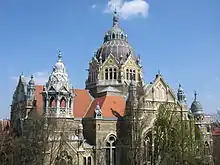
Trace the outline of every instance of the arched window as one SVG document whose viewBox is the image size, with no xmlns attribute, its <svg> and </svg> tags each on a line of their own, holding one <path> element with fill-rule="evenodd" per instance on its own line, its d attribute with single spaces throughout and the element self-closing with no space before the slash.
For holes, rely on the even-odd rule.
<svg viewBox="0 0 220 165">
<path fill-rule="evenodd" d="M 116 137 L 114 135 L 110 135 L 106 141 L 106 165 L 116 165 Z"/>
<path fill-rule="evenodd" d="M 112 37 L 112 39 L 115 39 L 115 34 L 113 32 Z"/>
<path fill-rule="evenodd" d="M 89 155 L 88 160 L 88 165 L 92 165 L 91 155 L 90 157 Z"/>
<path fill-rule="evenodd" d="M 105 69 L 105 80 L 108 80 L 108 69 Z"/>
<path fill-rule="evenodd" d="M 110 76 L 110 80 L 112 80 L 113 76 L 112 68 L 109 69 Z"/>
<path fill-rule="evenodd" d="M 152 138 L 151 131 L 149 131 L 146 135 L 144 141 L 144 153 L 143 158 L 145 159 L 143 159 L 145 164 L 147 164 L 151 162 L 152 152 Z"/>
<path fill-rule="evenodd" d="M 56 101 L 54 97 L 52 97 L 50 98 L 49 107 L 56 107 Z"/>
<path fill-rule="evenodd" d="M 130 80 L 134 79 L 132 78 L 133 76 L 132 77 L 133 74 L 131 68 L 130 71 Z"/>
<path fill-rule="evenodd" d="M 83 157 L 83 165 L 87 165 L 86 157 Z"/>
<path fill-rule="evenodd" d="M 91 82 L 91 72 L 89 72 L 89 75 L 88 82 Z"/>
<path fill-rule="evenodd" d="M 121 39 L 125 38 L 124 37 L 122 33 L 121 35 Z"/>
<path fill-rule="evenodd" d="M 126 69 L 126 79 L 129 80 L 129 71 L 130 70 Z"/>
<path fill-rule="evenodd" d="M 118 69 L 114 68 L 114 79 L 117 79 L 117 70 Z"/>
<path fill-rule="evenodd" d="M 64 97 L 62 97 L 62 99 L 60 101 L 60 107 L 62 108 L 66 107 L 66 101 Z"/>
<path fill-rule="evenodd" d="M 72 106 L 72 99 L 70 99 L 69 102 L 69 108 L 73 107 Z"/>
<path fill-rule="evenodd" d="M 137 71 L 133 70 L 133 79 L 135 82 L 136 78 L 136 72 Z"/>
</svg>

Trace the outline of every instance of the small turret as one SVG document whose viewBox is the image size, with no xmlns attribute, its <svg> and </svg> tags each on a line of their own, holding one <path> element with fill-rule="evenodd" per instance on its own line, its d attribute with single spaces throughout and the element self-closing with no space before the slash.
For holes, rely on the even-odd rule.
<svg viewBox="0 0 220 165">
<path fill-rule="evenodd" d="M 177 94 L 178 101 L 181 103 L 186 103 L 186 96 L 182 87 L 180 83 L 179 86 Z"/>
<path fill-rule="evenodd" d="M 35 84 L 34 77 L 35 76 L 31 75 L 31 78 L 27 86 L 27 99 L 29 100 L 33 100 L 35 95 Z"/>
<path fill-rule="evenodd" d="M 95 109 L 95 119 L 102 119 L 102 111 L 100 107 L 100 106 L 98 101 Z"/>
<path fill-rule="evenodd" d="M 194 100 L 192 104 L 191 105 L 191 111 L 195 118 L 196 117 L 203 116 L 204 115 L 203 108 L 201 104 L 197 99 L 197 95 L 198 95 L 196 91 L 195 90 L 194 96 Z"/>
<path fill-rule="evenodd" d="M 79 140 L 83 140 L 84 139 L 83 132 L 83 126 L 81 122 L 78 126 L 78 134 Z"/>
</svg>

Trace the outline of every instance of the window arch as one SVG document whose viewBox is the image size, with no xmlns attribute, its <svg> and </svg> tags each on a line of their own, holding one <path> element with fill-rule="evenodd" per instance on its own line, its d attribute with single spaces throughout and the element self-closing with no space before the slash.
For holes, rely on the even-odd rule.
<svg viewBox="0 0 220 165">
<path fill-rule="evenodd" d="M 130 80 L 132 80 L 132 78 L 133 72 L 132 74 L 132 69 L 130 69 Z"/>
<path fill-rule="evenodd" d="M 50 98 L 49 107 L 56 107 L 56 101 L 54 97 L 53 96 Z"/>
<path fill-rule="evenodd" d="M 86 157 L 83 157 L 83 165 L 87 165 Z"/>
<path fill-rule="evenodd" d="M 87 157 L 84 156 L 83 159 L 83 165 L 92 165 L 92 157 L 91 156 Z"/>
<path fill-rule="evenodd" d="M 88 165 L 92 165 L 92 160 L 90 155 L 88 158 Z"/>
<path fill-rule="evenodd" d="M 113 135 L 109 135 L 106 141 L 106 165 L 116 165 L 116 137 Z"/>
<path fill-rule="evenodd" d="M 126 69 L 126 79 L 129 80 L 129 71 L 130 70 Z"/>
<path fill-rule="evenodd" d="M 117 70 L 118 69 L 114 68 L 113 78 L 116 79 L 117 79 Z"/>
<path fill-rule="evenodd" d="M 109 70 L 109 75 L 110 73 L 109 77 L 111 81 L 113 77 L 113 72 L 111 67 Z"/>
<path fill-rule="evenodd" d="M 105 69 L 105 80 L 108 80 L 108 69 Z"/>
<path fill-rule="evenodd" d="M 136 70 L 133 70 L 133 79 L 135 82 L 136 78 Z"/>
<path fill-rule="evenodd" d="M 152 135 L 151 131 L 148 131 L 148 132 L 145 137 L 144 140 L 144 152 L 143 159 L 145 164 L 149 164 L 147 163 L 151 162 L 152 154 Z"/>
<path fill-rule="evenodd" d="M 115 39 L 115 34 L 113 32 L 112 37 L 112 39 Z"/>
<path fill-rule="evenodd" d="M 64 97 L 62 97 L 60 101 L 60 107 L 62 108 L 66 107 L 66 101 Z"/>
<path fill-rule="evenodd" d="M 69 102 L 69 108 L 73 107 L 72 106 L 72 99 L 70 99 Z"/>
</svg>

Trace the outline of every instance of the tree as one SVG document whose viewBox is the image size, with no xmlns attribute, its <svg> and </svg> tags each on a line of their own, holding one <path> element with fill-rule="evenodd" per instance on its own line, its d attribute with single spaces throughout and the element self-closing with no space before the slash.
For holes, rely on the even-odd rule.
<svg viewBox="0 0 220 165">
<path fill-rule="evenodd" d="M 157 117 L 155 121 L 153 131 L 154 129 L 154 164 L 159 165 L 200 165 L 205 163 L 205 156 L 204 154 L 205 150 L 204 145 L 200 131 L 195 125 L 195 121 L 191 118 L 188 120 L 183 120 L 182 111 L 179 111 L 175 105 L 165 103 L 160 105 L 158 112 Z"/>
</svg>

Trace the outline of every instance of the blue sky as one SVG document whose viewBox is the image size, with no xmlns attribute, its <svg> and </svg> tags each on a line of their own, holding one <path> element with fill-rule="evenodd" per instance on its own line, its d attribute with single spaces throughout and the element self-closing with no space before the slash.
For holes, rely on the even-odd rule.
<svg viewBox="0 0 220 165">
<path fill-rule="evenodd" d="M 201 102 L 206 112 L 215 112 L 217 108 L 220 108 L 220 67 L 219 63 L 220 59 L 220 12 L 219 8 L 220 4 L 220 0 L 151 0 L 147 1 L 139 0 L 128 1 L 116 0 L 109 1 L 105 0 L 82 0 L 78 1 L 74 0 L 36 0 L 0 0 L 0 52 L 1 64 L 0 75 L 1 79 L 0 84 L 0 118 L 9 117 L 10 111 L 9 106 L 12 99 L 12 94 L 16 86 L 16 79 L 23 71 L 25 76 L 30 76 L 33 72 L 37 82 L 41 83 L 46 81 L 47 75 L 51 72 L 53 64 L 57 61 L 57 49 L 60 48 L 63 53 L 63 58 L 73 85 L 77 88 L 84 88 L 85 81 L 87 76 L 86 68 L 94 53 L 101 45 L 103 41 L 104 34 L 112 25 L 112 12 L 109 12 L 115 5 L 121 13 L 120 24 L 128 35 L 129 42 L 134 48 L 137 54 L 141 55 L 142 61 L 144 68 L 144 75 L 146 82 L 152 81 L 159 68 L 165 79 L 172 88 L 176 90 L 180 81 L 187 95 L 188 104 L 191 104 L 193 97 L 193 91 L 197 90 L 199 94 L 198 98 Z"/>
</svg>

